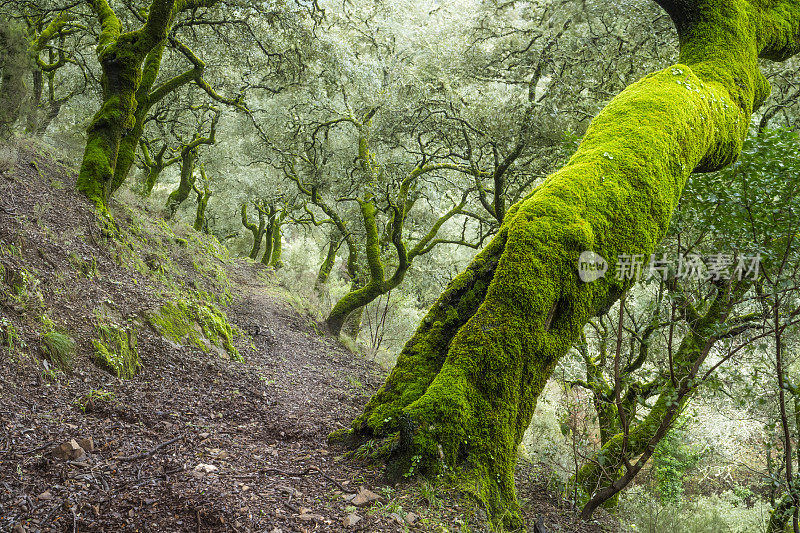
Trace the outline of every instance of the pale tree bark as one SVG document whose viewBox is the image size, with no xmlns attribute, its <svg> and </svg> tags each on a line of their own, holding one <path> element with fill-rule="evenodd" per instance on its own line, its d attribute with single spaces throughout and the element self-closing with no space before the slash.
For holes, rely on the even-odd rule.
<svg viewBox="0 0 800 533">
<path fill-rule="evenodd" d="M 513 528 L 522 524 L 513 481 L 517 450 L 538 398 L 557 361 L 567 352 L 591 317 L 605 313 L 630 285 L 611 277 L 583 284 L 576 273 L 580 253 L 591 250 L 613 262 L 619 255 L 652 254 L 664 235 L 690 173 L 715 170 L 732 163 L 738 157 L 754 109 L 766 99 L 770 87 L 758 68 L 758 57 L 782 61 L 798 52 L 800 1 L 704 0 L 694 2 L 659 2 L 670 14 L 680 32 L 680 63 L 649 75 L 623 91 L 594 119 L 574 157 L 527 197 L 510 208 L 497 236 L 447 288 L 401 353 L 393 372 L 349 430 L 332 435 L 355 446 L 370 439 L 379 439 L 389 475 L 397 479 L 417 473 L 436 474 L 455 471 L 460 486 L 484 504 L 493 520 Z"/>
</svg>

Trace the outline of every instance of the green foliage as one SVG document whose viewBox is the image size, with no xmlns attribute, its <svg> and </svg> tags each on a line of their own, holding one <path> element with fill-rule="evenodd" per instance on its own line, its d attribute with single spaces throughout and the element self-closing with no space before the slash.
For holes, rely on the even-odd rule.
<svg viewBox="0 0 800 533">
<path fill-rule="evenodd" d="M 422 455 L 413 455 L 410 460 L 410 464 L 408 469 L 403 475 L 404 478 L 409 478 L 415 475 L 415 474 L 418 469 L 419 465 L 422 460 Z"/>
<path fill-rule="evenodd" d="M 655 490 L 662 504 L 678 504 L 682 501 L 683 493 L 683 483 L 686 476 L 697 464 L 700 458 L 700 454 L 697 448 L 690 445 L 686 440 L 687 434 L 683 427 L 676 426 L 667 433 L 663 439 L 659 442 L 653 455 L 653 475 L 656 483 Z"/>
<path fill-rule="evenodd" d="M 684 231 L 699 227 L 707 229 L 711 233 L 712 243 L 724 243 L 728 249 L 737 249 L 745 253 L 770 252 L 774 254 L 775 250 L 764 246 L 779 247 L 786 244 L 776 239 L 796 227 L 797 217 L 800 213 L 800 185 L 797 181 L 786 177 L 800 174 L 800 140 L 797 133 L 784 128 L 764 130 L 746 140 L 739 160 L 733 165 L 717 173 L 693 177 L 687 185 L 687 191 L 673 225 L 673 232 Z"/>
<path fill-rule="evenodd" d="M 229 354 L 232 359 L 243 363 L 243 358 L 235 347 L 232 342 L 234 331 L 232 327 L 228 322 L 226 314 L 212 304 L 195 304 L 196 320 L 201 327 L 204 335 L 208 339 L 215 345 L 223 347 Z"/>
<path fill-rule="evenodd" d="M 420 497 L 424 500 L 428 507 L 434 509 L 441 509 L 444 505 L 438 495 L 436 486 L 428 480 L 422 480 L 420 484 L 416 487 L 418 488 Z"/>
<path fill-rule="evenodd" d="M 378 448 L 376 440 L 369 440 L 365 442 L 352 452 L 352 457 L 361 460 L 367 460 L 374 456 L 374 454 Z M 338 435 L 334 434 L 330 436 L 331 441 L 336 441 L 337 436 L 345 436 L 344 432 L 340 430 Z"/>
<path fill-rule="evenodd" d="M 80 256 L 71 252 L 68 258 L 71 264 L 84 276 L 89 279 L 97 279 L 100 275 L 98 270 L 96 258 L 92 256 Z"/>
<path fill-rule="evenodd" d="M 28 295 L 29 290 L 31 286 L 36 284 L 36 280 L 27 269 L 13 269 L 6 267 L 5 270 L 7 281 L 11 288 L 14 296 L 21 300 L 25 299 Z"/>
<path fill-rule="evenodd" d="M 72 361 L 75 351 L 75 341 L 67 335 L 56 332 L 48 332 L 40 336 L 40 346 L 43 354 L 54 364 L 63 371 L 71 371 L 72 367 Z"/>
<path fill-rule="evenodd" d="M 769 503 L 757 499 L 749 506 L 729 491 L 713 496 L 694 496 L 689 500 L 676 504 L 663 504 L 639 486 L 627 492 L 622 496 L 617 514 L 623 524 L 624 530 L 640 533 L 752 533 L 764 530 L 769 511 Z"/>
<path fill-rule="evenodd" d="M 25 347 L 25 343 L 15 325 L 11 321 L 10 319 L 4 316 L 0 316 L 0 345 L 13 355 L 19 350 Z"/>
</svg>

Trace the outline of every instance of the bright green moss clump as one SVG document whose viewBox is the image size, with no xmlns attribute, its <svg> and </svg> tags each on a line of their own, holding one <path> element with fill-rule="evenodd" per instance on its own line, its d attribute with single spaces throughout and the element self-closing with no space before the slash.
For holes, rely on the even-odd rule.
<svg viewBox="0 0 800 533">
<path fill-rule="evenodd" d="M 227 319 L 226 315 L 222 311 L 212 304 L 195 304 L 194 309 L 196 313 L 196 320 L 202 329 L 204 336 L 214 344 L 225 349 L 229 354 L 232 359 L 239 361 L 243 360 L 238 351 L 232 343 L 233 330 Z"/>
<path fill-rule="evenodd" d="M 176 343 L 188 343 L 193 344 L 205 352 L 209 351 L 211 344 L 227 351 L 232 360 L 243 361 L 242 357 L 232 342 L 234 331 L 224 312 L 212 304 L 208 303 L 191 303 L 181 300 L 164 304 L 157 313 L 151 314 L 148 318 L 149 322 L 160 334 Z"/>
<path fill-rule="evenodd" d="M 93 361 L 99 367 L 122 379 L 129 379 L 136 375 L 141 367 L 136 344 L 136 333 L 134 327 L 127 327 L 112 323 L 101 323 L 97 324 L 98 338 L 92 340 L 94 351 Z"/>
<path fill-rule="evenodd" d="M 153 314 L 148 317 L 150 324 L 163 336 L 177 343 L 183 342 L 187 337 L 196 332 L 193 328 L 193 322 L 186 302 L 178 301 L 177 303 L 169 302 L 163 305 L 158 312 Z"/>
</svg>

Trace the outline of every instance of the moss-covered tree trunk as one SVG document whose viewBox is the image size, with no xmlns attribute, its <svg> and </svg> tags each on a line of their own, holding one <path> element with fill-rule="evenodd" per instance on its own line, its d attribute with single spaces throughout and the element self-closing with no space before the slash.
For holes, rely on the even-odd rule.
<svg viewBox="0 0 800 533">
<path fill-rule="evenodd" d="M 195 133 L 191 142 L 182 145 L 180 155 L 181 172 L 179 185 L 168 197 L 165 208 L 165 219 L 171 220 L 180 206 L 188 197 L 190 193 L 195 187 L 196 177 L 194 171 L 198 148 L 202 145 L 212 145 L 215 143 L 216 129 L 220 113 L 216 108 L 211 108 L 214 113 L 211 124 L 210 133 L 207 138 L 200 134 L 200 132 Z M 141 132 L 136 139 L 136 143 L 141 136 Z M 201 173 L 204 173 L 203 168 L 201 164 Z M 144 120 L 144 114 L 141 119 Z"/>
<path fill-rule="evenodd" d="M 142 136 L 147 115 L 152 106 L 177 89 L 190 82 L 196 82 L 214 99 L 240 106 L 239 101 L 227 101 L 212 90 L 202 79 L 205 64 L 183 45 L 181 51 L 192 63 L 193 67 L 155 87 L 160 70 L 167 34 L 178 12 L 213 6 L 218 0 L 151 0 L 144 24 L 139 29 L 123 33 L 122 24 L 106 0 L 88 0 L 101 25 L 96 54 L 101 65 L 102 107 L 94 116 L 87 130 L 87 143 L 77 185 L 101 210 L 106 211 L 106 203 L 127 177 L 135 159 L 136 150 Z M 145 191 L 149 194 L 162 168 L 149 175 Z M 213 144 L 214 127 L 218 116 L 216 109 L 210 139 L 205 139 L 199 143 Z"/>
<path fill-rule="evenodd" d="M 346 318 L 342 326 L 341 332 L 352 339 L 357 340 L 362 327 L 365 307 L 360 307 L 349 314 Z"/>
<path fill-rule="evenodd" d="M 326 319 L 326 326 L 332 334 L 337 335 L 340 333 L 348 314 L 359 307 L 357 306 L 348 309 L 348 303 L 342 303 L 342 301 L 364 286 L 362 268 L 359 262 L 358 248 L 351 234 L 346 233 L 344 239 L 348 249 L 347 272 L 351 282 L 351 291 L 336 303 Z"/>
<path fill-rule="evenodd" d="M 213 193 L 211 189 L 209 180 L 205 173 L 203 166 L 201 165 L 200 173 L 203 178 L 203 187 L 201 190 L 196 184 L 193 188 L 197 196 L 197 203 L 195 220 L 193 226 L 196 231 L 208 232 L 206 213 L 208 203 Z"/>
<path fill-rule="evenodd" d="M 208 202 L 213 192 L 206 187 L 203 192 L 198 193 L 196 213 L 195 222 L 194 220 L 193 228 L 197 231 L 207 232 L 207 224 L 206 213 Z"/>
<path fill-rule="evenodd" d="M 268 224 L 265 233 L 265 251 L 261 260 L 262 264 L 277 269 L 283 267 L 282 256 L 282 237 L 281 228 L 285 215 L 285 211 L 279 210 L 275 204 L 270 204 L 268 215 Z"/>
<path fill-rule="evenodd" d="M 364 232 L 363 248 L 367 269 L 362 272 L 358 260 L 359 249 L 352 234 L 344 220 L 334 208 L 335 203 L 323 197 L 316 186 L 304 183 L 295 171 L 294 163 L 289 163 L 285 171 L 288 178 L 294 181 L 301 193 L 305 195 L 330 218 L 325 222 L 333 224 L 343 236 L 349 250 L 348 269 L 353 282 L 351 290 L 336 303 L 326 319 L 326 326 L 332 334 L 339 335 L 346 320 L 354 313 L 359 313 L 351 322 L 356 330 L 360 327 L 361 309 L 375 299 L 397 287 L 403 280 L 415 257 L 427 253 L 442 242 L 471 245 L 467 242 L 438 239 L 437 235 L 444 224 L 454 216 L 462 214 L 467 200 L 467 191 L 463 194 L 461 202 L 439 217 L 430 227 L 429 231 L 411 247 L 404 236 L 405 224 L 409 210 L 413 208 L 415 201 L 411 193 L 420 177 L 428 173 L 446 170 L 460 172 L 474 177 L 482 175 L 477 169 L 449 163 L 429 163 L 423 158 L 399 183 L 395 194 L 378 210 L 383 201 L 376 200 L 374 191 L 364 191 L 358 200 Z M 355 160 L 364 184 L 372 183 L 384 173 L 370 149 L 370 142 L 367 132 L 370 122 L 378 109 L 373 107 L 360 119 L 350 117 L 344 120 L 355 126 L 358 131 L 358 155 Z M 394 271 L 388 276 L 381 249 L 389 245 L 394 248 L 396 259 Z M 380 211 L 388 218 L 380 231 L 377 219 Z M 315 166 L 308 158 L 303 158 L 310 166 Z M 313 213 L 309 212 L 312 222 L 316 223 Z M 343 122 L 336 120 L 329 124 Z"/>
<path fill-rule="evenodd" d="M 103 105 L 93 119 L 87 131 L 87 145 L 78 180 L 78 188 L 100 207 L 105 206 L 113 192 L 112 181 L 119 153 L 120 142 L 126 129 L 133 126 L 134 97 L 136 84 L 139 76 L 138 65 L 132 61 L 127 62 L 119 61 L 114 56 L 103 60 Z"/>
<path fill-rule="evenodd" d="M 797 53 L 800 1 L 772 2 L 707 0 L 696 2 L 658 2 L 670 13 L 679 31 L 681 46 L 680 63 L 645 77 L 616 96 L 591 124 L 577 152 L 564 167 L 509 210 L 497 236 L 447 288 L 401 353 L 395 368 L 348 433 L 333 435 L 356 445 L 368 439 L 383 439 L 388 473 L 395 478 L 419 472 L 432 474 L 457 471 L 463 487 L 482 501 L 494 519 L 512 527 L 522 524 L 513 484 L 517 448 L 530 421 L 538 398 L 557 361 L 568 351 L 590 318 L 607 311 L 629 285 L 610 276 L 584 284 L 576 272 L 580 254 L 590 249 L 613 263 L 619 255 L 650 255 L 664 235 L 687 179 L 693 171 L 712 171 L 733 162 L 739 154 L 754 108 L 762 103 L 770 88 L 757 66 L 758 56 L 780 60 Z"/>
<path fill-rule="evenodd" d="M 253 260 L 257 259 L 266 230 L 266 212 L 263 206 L 256 201 L 255 205 L 258 212 L 258 217 L 259 221 L 258 225 L 250 222 L 249 221 L 247 213 L 247 203 L 243 203 L 241 207 L 241 218 L 242 224 L 253 234 L 253 244 L 248 257 Z"/>
<path fill-rule="evenodd" d="M 24 79 L 30 68 L 30 60 L 27 48 L 28 44 L 24 31 L 8 21 L 3 21 L 0 25 L 0 139 L 10 137 L 14 125 L 20 117 L 27 97 L 27 88 Z"/>
<path fill-rule="evenodd" d="M 43 134 L 51 123 L 58 115 L 63 104 L 70 96 L 59 99 L 55 96 L 56 73 L 70 62 L 75 62 L 65 43 L 65 37 L 86 30 L 69 9 L 41 17 L 30 15 L 25 17 L 32 39 L 28 50 L 32 59 L 33 100 L 28 111 L 26 130 L 28 133 Z M 47 89 L 45 99 L 45 80 Z M 42 58 L 43 53 L 47 59 Z"/>
<path fill-rule="evenodd" d="M 153 166 L 147 168 L 144 182 L 142 186 L 142 196 L 146 198 L 150 197 L 155 186 L 160 176 L 164 169 L 164 167 L 158 166 Z"/>
<path fill-rule="evenodd" d="M 50 124 L 57 118 L 64 103 L 68 98 L 56 99 L 54 89 L 56 85 L 55 74 L 55 70 L 48 71 L 46 75 L 48 91 L 47 98 L 43 100 L 43 96 L 40 91 L 42 88 L 43 74 L 41 69 L 37 69 L 34 73 L 34 94 L 31 109 L 28 114 L 28 123 L 26 127 L 26 131 L 37 135 L 43 135 L 47 130 Z"/>
<path fill-rule="evenodd" d="M 32 73 L 33 85 L 33 92 L 32 101 L 27 119 L 26 132 L 38 135 L 43 135 L 53 121 L 59 114 L 62 106 L 68 98 L 57 99 L 55 95 L 56 77 L 57 70 L 67 64 L 66 57 L 60 50 L 57 59 L 52 47 L 48 51 L 49 64 L 39 63 Z M 47 84 L 47 94 L 45 99 L 44 90 L 44 82 L 46 78 Z"/>
<path fill-rule="evenodd" d="M 91 0 L 90 3 L 101 25 L 101 32 L 98 39 L 97 54 L 101 66 L 102 106 L 93 118 L 87 130 L 87 143 L 77 182 L 78 189 L 87 195 L 103 211 L 115 187 L 114 176 L 120 154 L 121 142 L 127 131 L 132 130 L 137 124 L 135 114 L 137 107 L 136 94 L 142 80 L 142 67 L 145 59 L 151 51 L 161 46 L 174 17 L 175 0 L 152 0 L 145 24 L 137 30 L 123 33 L 121 23 L 106 0 Z M 126 153 L 122 159 L 123 163 L 131 155 Z"/>
<path fill-rule="evenodd" d="M 325 258 L 321 264 L 315 282 L 315 292 L 320 296 L 322 296 L 324 292 L 324 288 L 329 278 L 336 260 L 339 244 L 338 232 L 335 229 L 331 231 L 330 240 L 328 244 Z"/>
<path fill-rule="evenodd" d="M 136 89 L 135 100 L 135 108 L 132 113 L 132 125 L 124 132 L 119 141 L 119 153 L 114 169 L 112 180 L 109 187 L 111 194 L 119 188 L 126 179 L 135 160 L 136 151 L 144 132 L 145 120 L 150 109 L 157 100 L 150 97 L 150 91 L 160 70 L 160 65 L 164 50 L 163 40 L 159 45 L 150 50 L 145 58 L 142 70 L 142 79 Z M 146 189 L 148 196 L 152 189 L 162 169 L 152 175 L 148 174 Z"/>
<path fill-rule="evenodd" d="M 349 337 L 354 340 L 357 340 L 361 329 L 365 307 L 366 306 L 361 306 L 347 313 L 341 327 L 341 333 Z M 352 279 L 351 283 L 350 294 L 365 288 L 365 280 L 361 277 L 358 276 Z"/>
<path fill-rule="evenodd" d="M 269 265 L 276 270 L 283 267 L 282 254 L 282 233 L 281 229 L 283 222 L 284 213 L 279 214 L 274 217 L 272 228 L 268 244 L 271 244 L 272 248 L 272 256 Z"/>
<path fill-rule="evenodd" d="M 144 161 L 145 176 L 142 184 L 141 195 L 146 198 L 150 197 L 155 186 L 163 171 L 168 167 L 180 161 L 180 156 L 170 158 L 166 158 L 167 151 L 169 147 L 166 143 L 162 145 L 161 149 L 152 158 L 149 146 L 146 141 L 142 140 L 140 141 L 141 151 Z"/>
<path fill-rule="evenodd" d="M 326 319 L 326 325 L 333 335 L 339 335 L 346 320 L 352 313 L 356 312 L 375 299 L 396 287 L 402 281 L 410 263 L 402 253 L 401 261 L 391 278 L 387 280 L 380 250 L 380 239 L 376 222 L 376 208 L 372 200 L 366 199 L 360 202 L 360 208 L 366 236 L 365 243 L 367 261 L 369 269 L 369 278 L 364 280 L 358 275 L 353 278 L 351 290 L 336 303 Z M 360 327 L 360 317 L 358 323 Z"/>
<path fill-rule="evenodd" d="M 188 197 L 194 186 L 196 179 L 194 171 L 196 159 L 196 154 L 195 150 L 184 150 L 181 157 L 181 166 L 180 181 L 177 188 L 168 196 L 165 208 L 165 220 L 171 220 L 179 207 Z"/>
<path fill-rule="evenodd" d="M 274 230 L 276 209 L 274 205 L 270 205 L 268 211 L 265 210 L 265 217 L 267 221 L 267 225 L 264 234 L 264 245 L 265 249 L 261 259 L 261 263 L 266 266 L 270 266 L 272 261 L 274 246 Z"/>
</svg>

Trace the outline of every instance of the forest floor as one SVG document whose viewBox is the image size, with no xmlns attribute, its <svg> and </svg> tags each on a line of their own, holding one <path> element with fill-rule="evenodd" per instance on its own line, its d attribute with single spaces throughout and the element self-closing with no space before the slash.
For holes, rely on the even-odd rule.
<svg viewBox="0 0 800 533">
<path fill-rule="evenodd" d="M 475 506 L 424 482 L 388 487 L 378 468 L 343 457 L 343 450 L 327 447 L 326 438 L 331 431 L 348 425 L 385 377 L 385 370 L 321 333 L 312 318 L 292 308 L 263 265 L 208 254 L 190 229 L 166 229 L 149 215 L 117 207 L 114 218 L 133 236 L 141 225 L 154 234 L 126 244 L 132 254 L 118 248 L 98 227 L 90 205 L 73 189 L 74 175 L 67 166 L 25 145 L 0 174 L 0 284 L 26 277 L 26 291 L 0 293 L 0 406 L 0 532 L 89 531 L 205 532 L 218 531 L 282 533 L 320 531 L 485 531 Z M 224 276 L 228 293 L 225 306 L 230 322 L 245 332 L 235 342 L 245 362 L 236 362 L 222 349 L 173 342 L 161 336 L 142 318 L 174 295 L 165 288 L 169 283 L 142 270 L 138 257 L 187 283 L 207 295 Z M 604 514 L 599 523 L 585 524 L 532 474 L 531 466 L 520 466 L 517 483 L 531 531 L 540 515 L 548 531 L 573 532 L 616 531 L 616 521 Z M 133 379 L 121 380 L 90 364 L 95 323 L 105 313 L 135 328 L 142 369 Z M 69 332 L 78 344 L 72 372 L 55 372 L 40 355 L 37 338 L 44 323 Z"/>
</svg>

